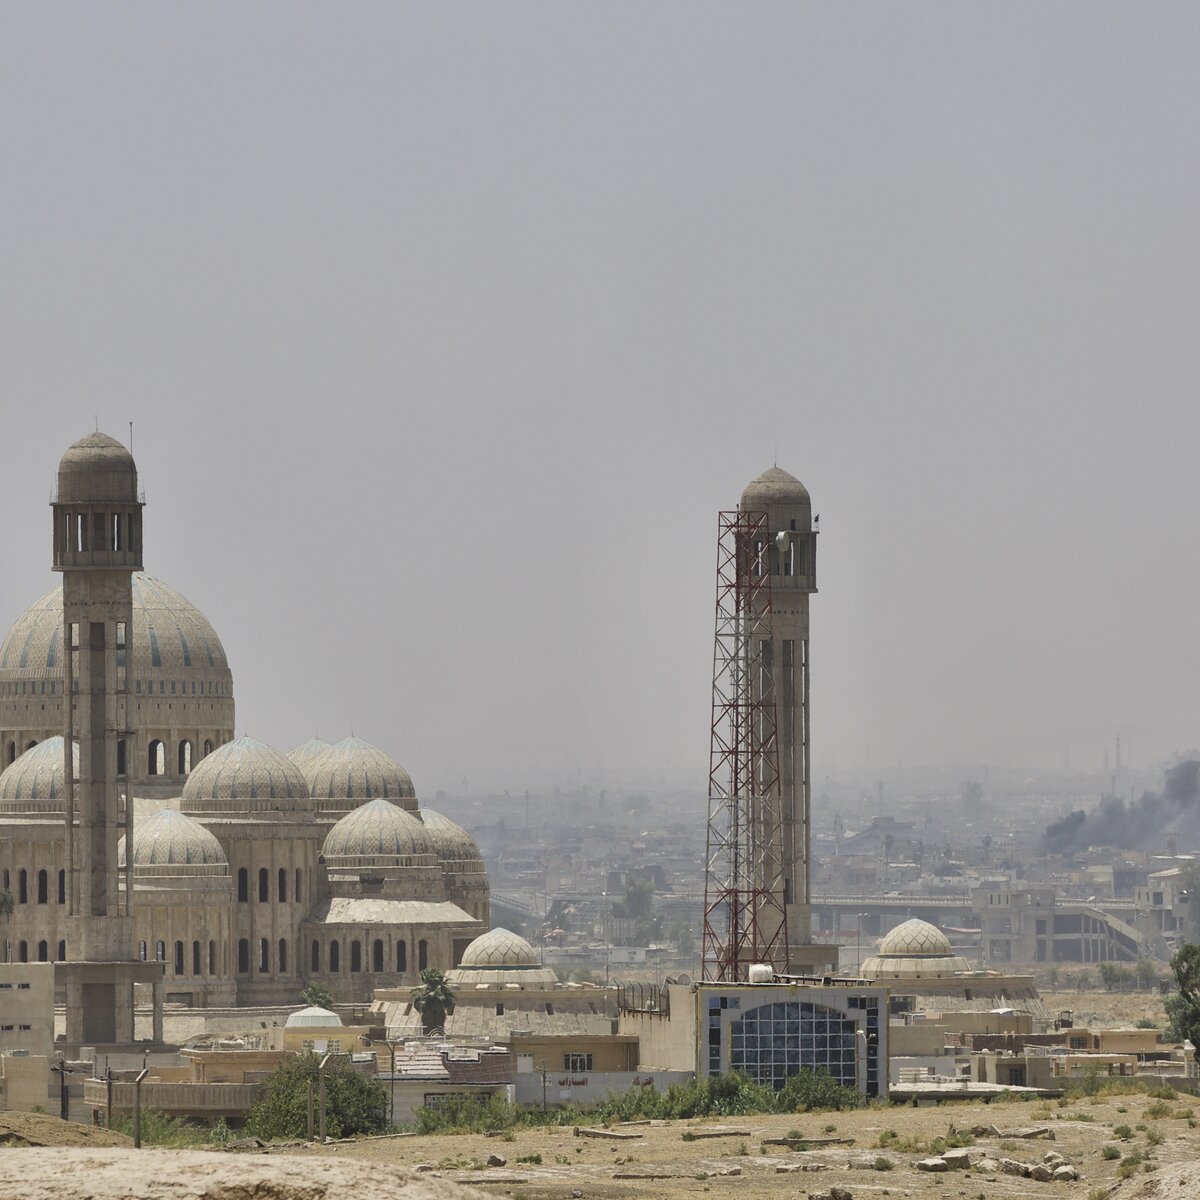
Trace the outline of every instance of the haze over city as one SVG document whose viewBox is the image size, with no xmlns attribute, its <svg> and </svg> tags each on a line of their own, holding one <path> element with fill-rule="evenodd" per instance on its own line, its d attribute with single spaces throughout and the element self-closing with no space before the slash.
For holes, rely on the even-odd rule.
<svg viewBox="0 0 1200 1200">
<path fill-rule="evenodd" d="M 53 583 L 47 547 L 52 470 L 66 444 L 96 427 L 133 441 L 147 496 L 146 568 L 196 602 L 218 627 L 238 679 L 238 728 L 279 747 L 352 729 L 399 756 L 421 788 L 516 787 L 560 773 L 703 786 L 708 747 L 716 514 L 773 461 L 804 480 L 821 519 L 819 595 L 813 598 L 813 732 L 816 775 L 905 764 L 1098 765 L 1118 732 L 1139 768 L 1196 746 L 1196 406 L 1197 10 L 1188 5 L 1013 6 L 454 6 L 5 7 L 0 14 L 0 143 L 4 150 L 0 371 L 6 533 L 0 609 L 11 620 Z"/>
</svg>

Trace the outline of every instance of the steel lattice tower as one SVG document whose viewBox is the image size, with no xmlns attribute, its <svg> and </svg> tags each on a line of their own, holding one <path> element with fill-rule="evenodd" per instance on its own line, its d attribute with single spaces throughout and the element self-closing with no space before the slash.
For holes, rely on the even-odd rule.
<svg viewBox="0 0 1200 1200">
<path fill-rule="evenodd" d="M 776 704 L 772 673 L 771 596 L 771 535 L 766 511 L 730 511 L 719 515 L 716 604 L 702 970 L 705 981 L 742 982 L 751 963 L 764 963 L 781 972 L 787 969 L 788 948 Z"/>
</svg>

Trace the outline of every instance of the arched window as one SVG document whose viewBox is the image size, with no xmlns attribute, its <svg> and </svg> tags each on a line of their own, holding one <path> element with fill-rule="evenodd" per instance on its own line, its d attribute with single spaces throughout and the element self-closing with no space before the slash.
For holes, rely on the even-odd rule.
<svg viewBox="0 0 1200 1200">
<path fill-rule="evenodd" d="M 190 740 L 184 739 L 178 744 L 178 775 L 183 776 L 190 774 L 193 766 L 193 746 Z"/>
<path fill-rule="evenodd" d="M 15 761 L 16 753 L 16 745 L 14 741 L 9 741 L 6 748 L 6 758 L 8 765 Z"/>
<path fill-rule="evenodd" d="M 185 949 L 183 941 L 176 940 L 174 950 L 174 974 L 179 975 L 184 975 L 184 967 Z"/>
<path fill-rule="evenodd" d="M 22 940 L 19 944 L 18 951 L 18 961 L 22 963 L 28 962 L 28 946 L 26 941 Z"/>
<path fill-rule="evenodd" d="M 311 974 L 317 975 L 320 971 L 320 944 L 318 940 L 314 939 L 311 944 L 310 967 Z"/>
<path fill-rule="evenodd" d="M 213 743 L 210 739 L 206 739 L 203 744 L 203 752 L 205 757 L 212 753 L 213 749 Z"/>
<path fill-rule="evenodd" d="M 27 751 L 32 749 L 38 744 L 36 739 L 31 739 L 27 744 L 25 748 Z"/>
<path fill-rule="evenodd" d="M 362 950 L 361 943 L 357 940 L 353 940 L 350 949 L 350 969 L 351 973 L 359 973 L 362 969 Z"/>
<path fill-rule="evenodd" d="M 259 938 L 258 961 L 258 972 L 264 974 L 269 972 L 269 943 L 267 938 Z"/>
<path fill-rule="evenodd" d="M 58 870 L 57 893 L 57 902 L 61 905 L 66 903 L 66 874 L 65 869 Z"/>
<path fill-rule="evenodd" d="M 8 869 L 4 869 L 3 874 L 3 886 L 4 890 L 10 890 L 10 873 Z"/>
<path fill-rule="evenodd" d="M 403 974 L 407 969 L 406 958 L 406 942 L 403 940 L 398 940 L 396 947 L 396 971 Z"/>
<path fill-rule="evenodd" d="M 278 871 L 278 900 L 282 903 L 287 901 L 287 869 L 281 867 Z"/>
<path fill-rule="evenodd" d="M 49 949 L 47 940 L 41 940 L 38 944 L 38 962 L 49 962 Z"/>
<path fill-rule="evenodd" d="M 18 902 L 24 904 L 28 902 L 28 879 L 26 869 L 20 869 L 18 876 Z"/>
<path fill-rule="evenodd" d="M 267 902 L 269 899 L 269 873 L 266 867 L 259 869 L 258 886 L 258 898 L 260 902 Z"/>
<path fill-rule="evenodd" d="M 192 974 L 199 977 L 202 973 L 202 950 L 200 941 L 197 940 L 192 943 Z"/>
<path fill-rule="evenodd" d="M 156 961 L 165 962 L 165 942 L 161 940 L 156 941 L 155 954 Z"/>
<path fill-rule="evenodd" d="M 238 970 L 240 974 L 248 974 L 250 969 L 249 962 L 249 941 L 244 938 L 239 940 L 238 945 Z"/>
<path fill-rule="evenodd" d="M 48 873 L 44 868 L 38 871 L 37 884 L 37 904 L 48 904 Z"/>
<path fill-rule="evenodd" d="M 375 939 L 373 944 L 372 959 L 372 970 L 377 973 L 382 973 L 384 970 L 384 947 L 382 939 Z"/>
<path fill-rule="evenodd" d="M 277 965 L 279 973 L 283 974 L 287 973 L 288 967 L 287 959 L 288 947 L 286 939 L 279 939 L 277 954 Z"/>
<path fill-rule="evenodd" d="M 146 961 L 147 953 L 147 944 L 145 940 L 139 941 L 139 961 Z"/>
<path fill-rule="evenodd" d="M 126 740 L 123 738 L 118 740 L 117 747 L 117 772 L 118 776 L 123 776 L 127 773 L 126 758 Z"/>
<path fill-rule="evenodd" d="M 148 745 L 148 775 L 153 776 L 160 776 L 165 774 L 165 751 L 163 742 L 158 739 L 152 739 Z"/>
<path fill-rule="evenodd" d="M 248 902 L 248 870 L 245 868 L 240 868 L 238 872 L 238 878 L 237 889 L 239 902 Z"/>
<path fill-rule="evenodd" d="M 418 944 L 418 970 L 423 971 L 428 967 L 428 944 L 425 939 L 421 939 Z"/>
<path fill-rule="evenodd" d="M 338 940 L 334 940 L 330 942 L 329 951 L 329 968 L 331 973 L 339 973 L 340 969 L 340 946 Z"/>
<path fill-rule="evenodd" d="M 57 953 L 57 961 L 62 962 L 66 961 L 66 945 L 65 940 L 60 940 L 58 944 Z"/>
</svg>

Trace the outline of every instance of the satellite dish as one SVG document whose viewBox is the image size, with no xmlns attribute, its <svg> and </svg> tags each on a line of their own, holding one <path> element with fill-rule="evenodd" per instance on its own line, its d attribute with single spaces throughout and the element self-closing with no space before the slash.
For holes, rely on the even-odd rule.
<svg viewBox="0 0 1200 1200">
<path fill-rule="evenodd" d="M 790 546 L 791 538 L 789 531 L 780 531 L 775 538 L 775 545 L 778 552 L 782 554 L 787 552 Z"/>
</svg>

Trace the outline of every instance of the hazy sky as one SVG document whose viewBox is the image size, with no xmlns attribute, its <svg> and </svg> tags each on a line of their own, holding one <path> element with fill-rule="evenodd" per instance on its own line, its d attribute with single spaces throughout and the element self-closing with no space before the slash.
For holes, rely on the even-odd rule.
<svg viewBox="0 0 1200 1200">
<path fill-rule="evenodd" d="M 806 481 L 822 519 L 812 652 L 816 771 L 924 762 L 1085 763 L 1121 729 L 1136 761 L 1200 743 L 1197 478 L 1200 471 L 1200 6 L 1193 4 L 646 4 L 0 4 L 0 603 L 2 626 L 51 584 L 49 496 L 60 451 L 94 425 L 134 442 L 148 498 L 145 566 L 202 607 L 221 634 L 235 673 L 239 728 L 280 746 L 354 730 L 398 755 L 425 794 L 466 777 L 517 787 L 536 770 L 702 779 L 707 766 L 716 513 L 774 459 Z"/>
</svg>

